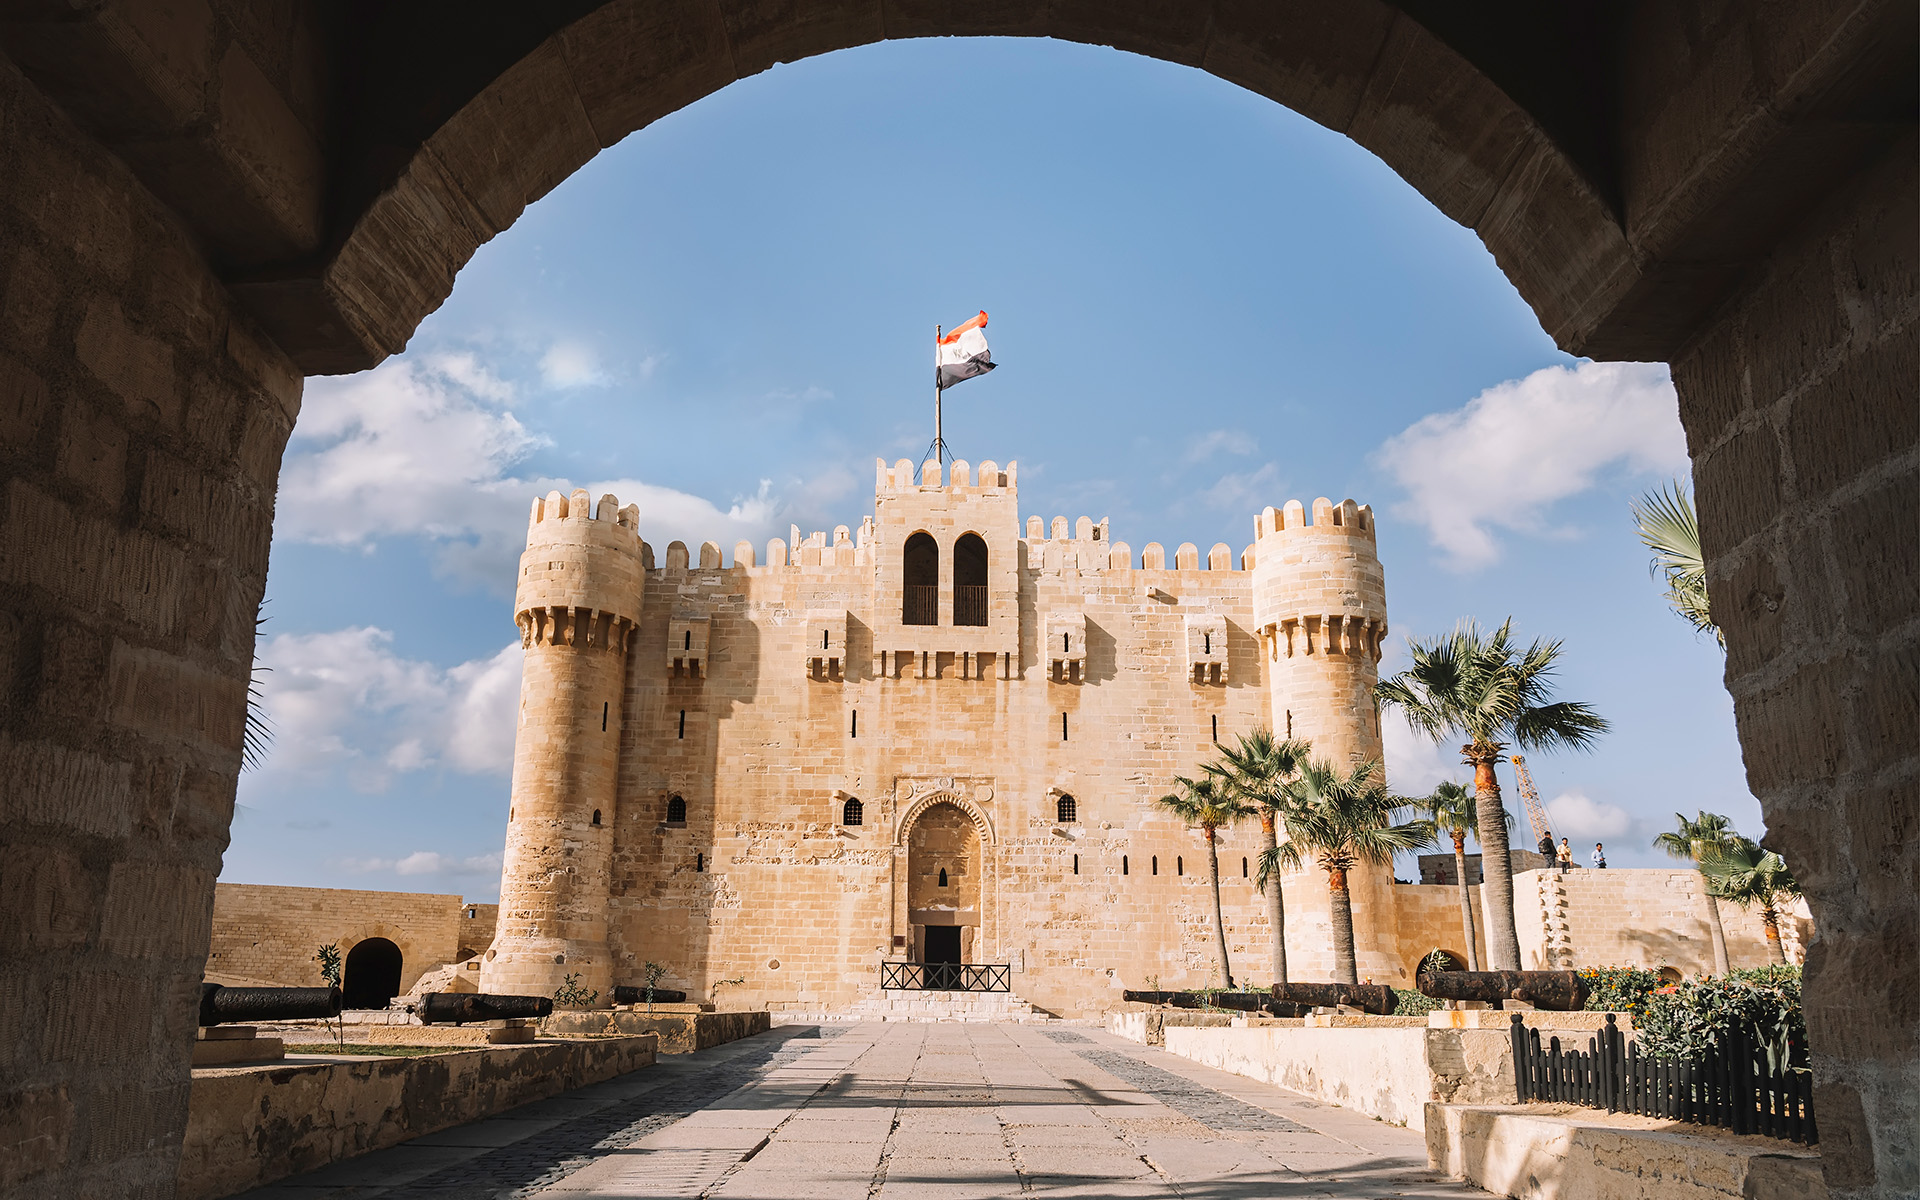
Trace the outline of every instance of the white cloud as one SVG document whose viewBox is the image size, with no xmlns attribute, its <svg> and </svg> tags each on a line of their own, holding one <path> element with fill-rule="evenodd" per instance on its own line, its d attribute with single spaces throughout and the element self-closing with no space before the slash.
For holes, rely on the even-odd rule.
<svg viewBox="0 0 1920 1200">
<path fill-rule="evenodd" d="M 263 703 L 274 733 L 263 771 L 322 772 L 341 769 L 355 790 L 385 792 L 399 774 L 442 767 L 462 772 L 503 774 L 510 770 L 521 667 L 521 649 L 516 641 L 491 656 L 444 669 L 392 653 L 392 633 L 376 628 L 360 627 L 320 633 L 280 635 L 262 643 L 257 659 L 270 670 L 263 677 Z"/>
<path fill-rule="evenodd" d="M 1191 439 L 1182 461 L 1190 465 L 1202 462 L 1221 454 L 1245 456 L 1257 452 L 1258 444 L 1253 435 L 1241 430 L 1217 429 Z"/>
<path fill-rule="evenodd" d="M 1552 504 L 1592 487 L 1608 470 L 1673 473 L 1685 470 L 1688 461 L 1669 372 L 1664 364 L 1583 362 L 1572 368 L 1549 367 L 1482 392 L 1459 410 L 1429 415 L 1385 442 L 1376 457 L 1409 494 L 1395 512 L 1423 523 L 1454 566 L 1465 569 L 1490 566 L 1501 554 L 1495 531 L 1544 532 Z"/>
<path fill-rule="evenodd" d="M 352 874 L 392 873 L 402 876 L 438 875 L 497 875 L 502 865 L 502 855 L 498 853 L 459 857 L 432 851 L 417 851 L 396 859 L 378 857 L 341 859 L 335 865 Z"/>
<path fill-rule="evenodd" d="M 1568 838 L 1576 845 L 1583 841 L 1601 841 L 1624 834 L 1632 827 L 1633 819 L 1627 811 L 1616 805 L 1595 801 L 1579 791 L 1567 791 L 1547 802 L 1546 807 L 1554 836 Z"/>
<path fill-rule="evenodd" d="M 563 340 L 551 345 L 539 362 L 542 379 L 549 388 L 560 389 L 605 386 L 612 381 L 602 367 L 597 354 L 590 346 L 577 341 Z M 642 363 L 642 377 L 651 375 L 657 360 L 650 357 Z"/>
<path fill-rule="evenodd" d="M 1207 501 L 1212 507 L 1237 513 L 1256 512 L 1271 502 L 1282 486 L 1277 464 L 1268 463 L 1252 471 L 1222 474 L 1204 494 Z"/>
<path fill-rule="evenodd" d="M 497 588 L 511 587 L 516 559 L 524 545 L 528 508 L 532 498 L 552 490 L 571 492 L 573 480 L 513 473 L 526 456 L 547 443 L 504 407 L 515 393 L 468 354 L 395 361 L 359 376 L 311 381 L 282 475 L 275 536 L 314 543 L 367 548 L 382 537 L 421 536 L 440 540 L 436 562 L 443 573 Z M 716 540 L 728 553 L 736 539 L 762 542 L 776 532 L 785 504 L 764 480 L 754 495 L 736 497 L 725 510 L 703 497 L 634 479 L 589 481 L 587 488 L 596 497 L 609 491 L 640 508 L 642 534 L 662 555 L 668 542 Z"/>
<path fill-rule="evenodd" d="M 1430 794 L 1439 781 L 1450 780 L 1471 786 L 1471 769 L 1461 762 L 1459 752 L 1450 745 L 1444 746 L 1413 730 L 1394 709 L 1382 709 L 1381 724 L 1385 763 L 1391 788 L 1397 795 L 1424 796 Z"/>
</svg>

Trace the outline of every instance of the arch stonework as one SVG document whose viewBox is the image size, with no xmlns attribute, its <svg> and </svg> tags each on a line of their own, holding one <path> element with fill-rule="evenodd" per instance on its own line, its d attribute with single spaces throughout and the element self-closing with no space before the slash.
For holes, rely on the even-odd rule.
<svg viewBox="0 0 1920 1200">
<path fill-rule="evenodd" d="M 1560 347 L 1594 357 L 1670 360 L 1691 455 L 1709 578 L 1748 775 L 1774 846 L 1792 859 L 1819 925 L 1805 984 L 1828 1189 L 1837 1198 L 1920 1190 L 1920 1153 L 1908 1135 L 1920 1086 L 1920 1016 L 1914 1009 L 1920 839 L 1910 836 L 1920 627 L 1915 568 L 1920 436 L 1909 384 L 1920 372 L 1920 238 L 1914 6 L 1883 0 L 1733 8 L 1691 3 L 1547 7 L 1527 21 L 1430 0 L 997 6 L 803 0 L 769 8 L 691 0 L 503 7 L 486 20 L 448 23 L 433 5 L 372 6 L 348 38 L 319 21 L 262 19 L 263 0 L 223 0 L 208 6 L 146 7 L 136 32 L 121 5 L 25 8 L 0 31 L 0 466 L 8 519 L 0 525 L 0 755 L 15 782 L 0 800 L 1 904 L 21 917 L 0 971 L 16 988 L 19 1047 L 0 1104 L 39 1130 L 9 1165 L 22 1186 L 50 1194 L 166 1191 L 185 1124 L 191 1015 L 168 1006 L 205 967 L 210 896 L 228 834 L 280 462 L 307 375 L 360 370 L 401 349 L 476 249 L 601 148 L 742 76 L 811 55 L 890 38 L 974 34 L 1046 36 L 1114 47 L 1204 69 L 1354 138 L 1483 241 Z M 87 1157 L 106 1144 L 163 1147 L 157 1154 Z M 61 1056 L 84 1029 L 93 1053 Z M 135 998 L 161 1017 L 126 1019 Z"/>
<path fill-rule="evenodd" d="M 893 843 L 897 850 L 904 851 L 914 823 L 933 805 L 947 803 L 961 810 L 973 822 L 980 837 L 983 849 L 997 844 L 991 817 L 961 788 L 969 786 L 949 779 L 928 782 L 924 787 L 915 784 L 904 799 L 895 824 Z"/>
</svg>

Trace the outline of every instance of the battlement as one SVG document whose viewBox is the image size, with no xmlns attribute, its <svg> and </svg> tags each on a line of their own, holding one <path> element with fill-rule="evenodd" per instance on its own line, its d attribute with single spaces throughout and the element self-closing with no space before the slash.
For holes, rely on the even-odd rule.
<svg viewBox="0 0 1920 1200">
<path fill-rule="evenodd" d="M 549 535 L 554 531 L 549 522 L 570 522 L 581 524 L 591 521 L 614 524 L 632 532 L 637 539 L 639 519 L 637 504 L 621 507 L 616 497 L 610 493 L 602 496 L 596 513 L 586 488 L 573 489 L 570 497 L 555 490 L 532 501 L 529 526 L 529 541 L 545 526 Z"/>
<path fill-rule="evenodd" d="M 1365 538 L 1368 542 L 1376 540 L 1376 530 L 1371 506 L 1357 504 L 1351 497 L 1337 505 L 1324 496 L 1313 501 L 1312 520 L 1309 524 L 1305 507 L 1299 500 L 1289 500 L 1281 510 L 1268 506 L 1256 518 L 1256 541 L 1276 533 L 1294 534 L 1304 529 L 1321 536 L 1334 535 Z"/>
<path fill-rule="evenodd" d="M 1017 462 L 1009 462 L 1003 469 L 993 460 L 982 460 L 976 473 L 967 461 L 955 460 L 943 475 L 940 463 L 929 458 L 916 469 L 911 460 L 902 458 L 890 467 L 884 460 L 876 458 L 876 495 L 924 491 L 942 488 L 979 494 L 1010 493 L 1017 491 Z"/>
</svg>

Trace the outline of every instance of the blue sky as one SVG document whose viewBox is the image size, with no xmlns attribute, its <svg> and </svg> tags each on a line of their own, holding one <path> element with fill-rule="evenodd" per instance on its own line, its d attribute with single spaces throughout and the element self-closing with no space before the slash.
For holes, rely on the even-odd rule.
<svg viewBox="0 0 1920 1200">
<path fill-rule="evenodd" d="M 283 475 L 261 656 L 277 740 L 264 768 L 245 774 L 223 880 L 496 895 L 519 667 L 510 591 L 531 495 L 584 485 L 640 502 L 647 539 L 721 542 L 857 523 L 870 509 L 873 458 L 917 458 L 930 440 L 932 330 L 986 308 L 998 372 L 948 393 L 946 437 L 962 459 L 1019 460 L 1025 512 L 1110 518 L 1118 541 L 1246 545 L 1260 506 L 1352 496 L 1378 512 L 1396 650 L 1468 616 L 1566 640 L 1561 695 L 1594 703 L 1615 725 L 1596 752 L 1529 759 L 1561 831 L 1608 844 L 1615 865 L 1656 865 L 1646 842 L 1677 810 L 1722 810 L 1756 836 L 1718 650 L 1667 612 L 1631 529 L 1627 501 L 1687 468 L 1673 397 L 1662 366 L 1582 363 L 1558 352 L 1482 246 L 1364 150 L 1274 104 L 1199 72 L 1106 50 L 1032 40 L 894 42 L 775 68 L 666 118 L 598 157 L 481 250 L 403 355 L 361 376 L 312 381 Z M 1398 791 L 1465 774 L 1452 757 L 1390 728 L 1388 768 Z"/>
</svg>

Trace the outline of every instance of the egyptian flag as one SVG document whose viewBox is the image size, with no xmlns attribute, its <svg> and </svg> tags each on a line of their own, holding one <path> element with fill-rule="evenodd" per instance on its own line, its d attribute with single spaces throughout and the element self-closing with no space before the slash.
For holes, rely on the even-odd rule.
<svg viewBox="0 0 1920 1200">
<path fill-rule="evenodd" d="M 936 354 L 936 388 L 944 389 L 962 381 L 982 375 L 995 369 L 996 364 L 992 362 L 984 331 L 989 315 L 982 311 L 976 316 L 938 339 Z"/>
</svg>

